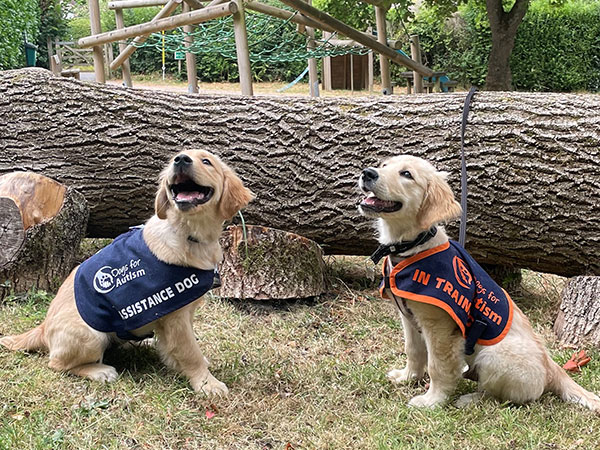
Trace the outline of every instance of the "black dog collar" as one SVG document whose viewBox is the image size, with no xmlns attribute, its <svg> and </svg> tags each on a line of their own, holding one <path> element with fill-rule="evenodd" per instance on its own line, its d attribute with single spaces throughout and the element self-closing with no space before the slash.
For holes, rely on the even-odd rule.
<svg viewBox="0 0 600 450">
<path fill-rule="evenodd" d="M 377 249 L 371 256 L 370 258 L 376 265 L 384 257 L 393 254 L 398 254 L 403 253 L 417 246 L 424 244 L 437 234 L 437 228 L 434 224 L 430 229 L 419 234 L 414 240 L 407 242 L 400 242 L 386 245 L 382 244 Z"/>
</svg>

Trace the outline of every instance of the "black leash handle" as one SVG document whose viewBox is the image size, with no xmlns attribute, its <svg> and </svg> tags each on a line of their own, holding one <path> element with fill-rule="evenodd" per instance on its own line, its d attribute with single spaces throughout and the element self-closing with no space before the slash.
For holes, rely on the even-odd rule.
<svg viewBox="0 0 600 450">
<path fill-rule="evenodd" d="M 459 244 L 464 247 L 466 238 L 467 208 L 467 178 L 466 163 L 464 147 L 464 141 L 465 133 L 471 101 L 477 89 L 476 87 L 471 87 L 465 99 L 463 110 L 461 130 L 461 203 L 462 213 L 460 222 L 459 237 Z"/>
</svg>

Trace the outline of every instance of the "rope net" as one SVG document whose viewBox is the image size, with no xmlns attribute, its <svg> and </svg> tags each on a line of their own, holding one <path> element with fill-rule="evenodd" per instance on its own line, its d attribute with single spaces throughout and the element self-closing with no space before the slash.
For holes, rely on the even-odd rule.
<svg viewBox="0 0 600 450">
<path fill-rule="evenodd" d="M 251 62 L 265 62 L 269 63 L 286 62 L 351 54 L 360 55 L 366 54 L 371 50 L 364 47 L 349 47 L 334 46 L 328 42 L 335 34 L 326 40 L 315 39 L 316 45 L 314 49 L 306 49 L 306 37 L 295 32 L 295 25 L 290 23 L 291 17 L 285 21 L 261 14 L 248 12 L 246 16 L 246 24 L 250 57 Z M 182 28 L 178 28 L 167 34 L 154 33 L 142 44 L 131 43 L 138 47 L 151 47 L 162 52 L 164 39 L 164 48 L 166 52 L 189 52 L 198 55 L 218 54 L 227 59 L 236 59 L 236 50 L 232 16 L 222 18 L 202 23 L 196 26 L 194 31 L 190 33 L 185 33 Z M 194 39 L 190 47 L 185 47 L 184 40 L 189 36 Z"/>
</svg>

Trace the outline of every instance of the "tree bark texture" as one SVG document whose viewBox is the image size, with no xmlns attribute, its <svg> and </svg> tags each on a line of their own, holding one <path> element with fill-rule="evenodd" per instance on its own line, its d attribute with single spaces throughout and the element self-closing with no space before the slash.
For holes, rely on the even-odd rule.
<svg viewBox="0 0 600 450">
<path fill-rule="evenodd" d="M 527 11 L 530 0 L 516 0 L 509 11 L 504 11 L 503 0 L 486 0 L 486 8 L 491 30 L 491 48 L 488 63 L 488 68 L 485 87 L 486 90 L 503 91 L 507 91 L 512 90 L 512 75 L 510 67 L 510 59 L 514 46 L 517 31 Z"/>
<path fill-rule="evenodd" d="M 317 296 L 325 293 L 325 264 L 323 260 L 323 252 L 317 243 L 296 234 L 261 226 L 246 226 L 246 237 L 241 226 L 231 226 L 224 232 L 221 241 L 225 257 L 219 268 L 222 284 L 217 295 L 228 298 L 269 300 L 278 299 L 304 298 Z"/>
<path fill-rule="evenodd" d="M 244 212 L 247 223 L 270 226 L 299 234 L 318 242 L 328 254 L 370 254 L 376 247 L 372 222 L 358 215 L 356 206 L 361 198 L 356 182 L 362 170 L 396 154 L 408 153 L 428 159 L 440 169 L 450 172 L 449 182 L 459 196 L 460 124 L 465 92 L 413 96 L 333 98 L 204 96 L 137 90 L 53 77 L 49 72 L 39 69 L 0 72 L 0 174 L 17 168 L 43 173 L 83 192 L 91 209 L 88 232 L 91 237 L 112 237 L 145 220 L 152 214 L 157 175 L 172 155 L 187 148 L 202 148 L 215 152 L 230 164 L 258 197 Z M 466 132 L 466 150 L 469 182 L 467 248 L 481 263 L 521 267 L 564 275 L 600 274 L 600 99 L 597 95 L 479 92 L 473 99 Z"/>
<path fill-rule="evenodd" d="M 68 188 L 40 175 L 28 173 L 5 174 L 0 179 L 0 300 L 12 293 L 20 293 L 35 288 L 55 291 L 77 263 L 80 243 L 85 235 L 88 215 L 88 209 L 84 196 L 72 188 Z"/>
<path fill-rule="evenodd" d="M 579 347 L 588 342 L 600 349 L 600 277 L 588 276 L 581 276 L 570 279 L 563 292 L 560 308 L 554 327 L 554 331 L 561 342 L 567 345 Z"/>
</svg>

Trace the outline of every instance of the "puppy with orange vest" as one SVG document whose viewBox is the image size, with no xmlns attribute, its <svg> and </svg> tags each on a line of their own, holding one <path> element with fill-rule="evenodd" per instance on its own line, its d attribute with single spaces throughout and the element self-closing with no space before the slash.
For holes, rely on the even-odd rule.
<svg viewBox="0 0 600 450">
<path fill-rule="evenodd" d="M 428 161 L 405 154 L 388 159 L 377 168 L 366 168 L 359 178 L 359 186 L 366 196 L 359 206 L 360 212 L 367 217 L 376 218 L 380 246 L 373 256 L 374 261 L 385 257 L 382 270 L 384 277 L 381 290 L 383 296 L 394 300 L 400 310 L 405 337 L 406 368 L 390 370 L 387 377 L 394 383 L 420 380 L 428 373 L 431 381 L 427 392 L 410 400 L 409 405 L 419 407 L 434 407 L 447 401 L 455 390 L 459 379 L 464 375 L 477 380 L 480 391 L 460 397 L 456 405 L 463 406 L 487 393 L 501 400 L 521 404 L 536 400 L 546 391 L 552 391 L 565 401 L 579 404 L 600 413 L 600 397 L 576 384 L 564 370 L 551 359 L 526 317 L 505 291 L 495 283 L 460 245 L 449 240 L 441 223 L 459 216 L 461 209 L 445 179 L 446 173 L 438 172 Z"/>
</svg>

